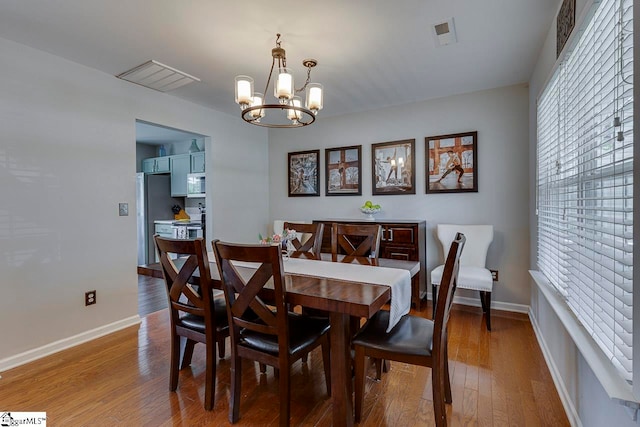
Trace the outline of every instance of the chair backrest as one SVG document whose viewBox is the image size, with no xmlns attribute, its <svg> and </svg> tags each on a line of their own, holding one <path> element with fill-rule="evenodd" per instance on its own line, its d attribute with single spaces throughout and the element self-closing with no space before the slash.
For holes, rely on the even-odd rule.
<svg viewBox="0 0 640 427">
<path fill-rule="evenodd" d="M 177 323 L 182 313 L 188 313 L 203 317 L 207 334 L 213 333 L 215 326 L 215 317 L 212 313 L 213 301 L 212 291 L 213 287 L 205 242 L 202 238 L 190 240 L 165 238 L 155 235 L 154 240 L 159 253 L 160 261 L 168 295 L 171 320 L 173 324 Z M 198 270 L 198 286 L 194 287 L 192 283 L 194 274 Z M 180 254 L 180 258 L 172 259 L 176 254 Z"/>
<path fill-rule="evenodd" d="M 331 243 L 332 261 L 337 262 L 339 253 L 344 253 L 344 257 L 341 262 L 348 263 L 357 262 L 361 264 L 378 265 L 379 250 L 382 226 L 375 224 L 361 224 L 333 223 L 332 228 Z"/>
<path fill-rule="evenodd" d="M 444 224 L 437 224 L 437 236 L 443 248 L 443 252 L 447 255 L 451 242 L 455 239 L 456 233 L 460 232 L 465 235 L 466 240 L 465 244 L 466 248 L 460 260 L 460 265 L 464 266 L 485 267 L 488 249 L 493 239 L 493 225 L 466 225 Z"/>
<path fill-rule="evenodd" d="M 304 258 L 320 260 L 321 258 L 321 249 L 324 227 L 323 223 L 312 224 L 302 223 L 284 222 L 283 229 L 296 230 L 296 237 L 290 241 L 295 250 L 289 255 L 294 258 Z M 301 234 L 309 237 L 303 242 L 301 242 Z"/>
<path fill-rule="evenodd" d="M 466 239 L 463 233 L 457 233 L 451 243 L 444 266 L 443 274 L 439 289 L 436 305 L 434 324 L 433 354 L 444 355 L 439 352 L 444 350 L 443 345 L 446 345 L 447 326 L 454 294 L 457 286 L 457 279 L 462 253 Z"/>
<path fill-rule="evenodd" d="M 287 310 L 285 302 L 286 292 L 281 252 L 279 245 L 251 245 L 227 243 L 214 239 L 212 246 L 224 291 L 227 307 L 232 345 L 236 346 L 240 339 L 240 330 L 244 328 L 261 333 L 277 336 L 281 353 L 288 351 L 289 333 L 287 318 Z M 250 278 L 241 273 L 233 263 L 234 261 L 255 263 L 260 264 Z M 273 288 L 269 290 L 268 305 L 263 299 L 265 285 L 273 283 Z"/>
</svg>

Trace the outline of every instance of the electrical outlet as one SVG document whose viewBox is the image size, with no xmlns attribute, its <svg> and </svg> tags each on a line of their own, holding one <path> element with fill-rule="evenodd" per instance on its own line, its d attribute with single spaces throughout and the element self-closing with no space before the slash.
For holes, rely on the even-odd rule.
<svg viewBox="0 0 640 427">
<path fill-rule="evenodd" d="M 119 216 L 128 216 L 128 203 L 119 203 Z"/>
<path fill-rule="evenodd" d="M 494 281 L 498 281 L 498 270 L 490 270 L 492 276 L 492 280 Z"/>
<path fill-rule="evenodd" d="M 97 300 L 96 299 L 96 290 L 91 290 L 93 291 L 89 291 L 85 292 L 85 306 L 96 304 Z"/>
</svg>

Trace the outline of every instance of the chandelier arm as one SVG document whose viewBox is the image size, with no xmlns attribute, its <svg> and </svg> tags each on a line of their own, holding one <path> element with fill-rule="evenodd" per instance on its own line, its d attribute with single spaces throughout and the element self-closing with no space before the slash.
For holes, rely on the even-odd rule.
<svg viewBox="0 0 640 427">
<path fill-rule="evenodd" d="M 310 79 L 311 67 L 307 67 L 308 71 L 306 80 L 303 86 L 299 89 L 295 89 L 295 91 L 296 93 L 304 91 L 310 82 Z"/>
</svg>

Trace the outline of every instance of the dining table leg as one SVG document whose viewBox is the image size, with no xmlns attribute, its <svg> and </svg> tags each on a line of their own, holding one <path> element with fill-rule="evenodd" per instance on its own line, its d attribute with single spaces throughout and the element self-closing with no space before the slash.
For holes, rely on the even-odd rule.
<svg viewBox="0 0 640 427">
<path fill-rule="evenodd" d="M 333 418 L 333 425 L 350 427 L 354 425 L 351 365 L 350 336 L 350 315 L 336 312 L 330 312 L 330 320 L 331 370 Z"/>
</svg>

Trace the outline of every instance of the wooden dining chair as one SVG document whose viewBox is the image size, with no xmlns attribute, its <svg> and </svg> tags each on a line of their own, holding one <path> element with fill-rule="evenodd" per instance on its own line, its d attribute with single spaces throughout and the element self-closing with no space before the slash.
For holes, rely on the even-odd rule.
<svg viewBox="0 0 640 427">
<path fill-rule="evenodd" d="M 329 325 L 327 320 L 292 313 L 287 310 L 285 281 L 281 251 L 277 245 L 246 245 L 226 243 L 214 240 L 212 244 L 225 295 L 229 319 L 231 342 L 231 394 L 229 406 L 229 420 L 232 424 L 238 421 L 241 390 L 241 359 L 244 358 L 275 367 L 279 374 L 280 426 L 288 426 L 290 413 L 290 368 L 292 364 L 315 348 L 321 345 L 327 391 L 329 395 L 331 389 L 330 374 L 330 351 L 328 335 Z M 259 267 L 251 277 L 242 276 L 234 266 L 233 261 L 258 263 Z M 268 297 L 268 305 L 264 300 Z"/>
<path fill-rule="evenodd" d="M 361 224 L 333 223 L 331 233 L 331 253 L 333 262 L 355 263 L 356 262 L 365 265 L 378 265 L 379 250 L 382 231 L 382 226 L 375 224 Z M 344 255 L 343 259 L 339 259 L 340 254 Z"/>
<path fill-rule="evenodd" d="M 183 369 L 190 365 L 196 341 L 202 343 L 206 346 L 206 375 L 204 408 L 212 411 L 214 402 L 216 371 L 215 348 L 217 342 L 220 359 L 225 355 L 225 338 L 229 336 L 228 319 L 224 297 L 220 292 L 214 297 L 208 257 L 204 241 L 201 237 L 194 240 L 170 239 L 155 235 L 154 238 L 158 251 L 169 302 L 171 340 L 170 391 L 177 390 L 179 369 Z M 181 337 L 186 339 L 180 366 L 180 347 Z M 179 269 L 174 259 L 175 254 L 180 254 L 183 263 Z M 195 271 L 199 272 L 198 287 L 191 284 Z"/>
<path fill-rule="evenodd" d="M 372 317 L 353 340 L 353 345 L 355 352 L 355 421 L 361 421 L 365 375 L 365 356 L 377 359 L 392 360 L 410 364 L 431 367 L 432 371 L 432 380 L 433 398 L 436 426 L 443 427 L 447 425 L 445 403 L 451 403 L 451 389 L 448 366 L 447 335 L 447 326 L 458 274 L 460 257 L 465 243 L 465 236 L 459 232 L 452 243 L 446 260 L 438 296 L 435 321 L 408 314 L 402 317 L 390 332 L 386 333 L 389 320 L 389 312 L 381 311 Z"/>
<path fill-rule="evenodd" d="M 321 259 L 321 250 L 324 228 L 324 223 L 311 224 L 303 223 L 284 222 L 283 228 L 295 230 L 297 234 L 301 234 L 300 239 L 297 237 L 290 241 L 295 250 L 288 255 L 293 258 L 303 258 L 319 260 Z"/>
</svg>

